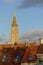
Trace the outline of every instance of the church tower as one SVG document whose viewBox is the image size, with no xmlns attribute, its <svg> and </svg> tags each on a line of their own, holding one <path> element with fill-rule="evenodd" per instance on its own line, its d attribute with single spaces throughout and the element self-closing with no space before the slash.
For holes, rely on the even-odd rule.
<svg viewBox="0 0 43 65">
<path fill-rule="evenodd" d="M 11 43 L 12 44 L 20 42 L 19 41 L 19 36 L 18 29 L 18 25 L 16 21 L 16 13 L 14 13 L 13 21 L 11 27 L 11 41 L 10 39 Z"/>
</svg>

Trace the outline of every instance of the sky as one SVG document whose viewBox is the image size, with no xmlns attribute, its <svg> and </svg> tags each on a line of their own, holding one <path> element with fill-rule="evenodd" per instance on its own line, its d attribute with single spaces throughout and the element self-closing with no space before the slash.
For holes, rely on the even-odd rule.
<svg viewBox="0 0 43 65">
<path fill-rule="evenodd" d="M 16 17 L 19 28 L 19 32 L 20 36 L 25 33 L 25 32 L 35 30 L 33 31 L 38 30 L 43 30 L 43 0 L 0 0 L 0 41 L 3 40 L 10 40 L 10 39 L 11 25 L 13 20 L 14 12 L 16 12 Z"/>
</svg>

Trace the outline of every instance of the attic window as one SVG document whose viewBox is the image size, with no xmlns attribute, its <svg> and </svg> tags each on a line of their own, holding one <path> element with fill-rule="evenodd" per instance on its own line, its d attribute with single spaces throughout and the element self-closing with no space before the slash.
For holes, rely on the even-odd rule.
<svg viewBox="0 0 43 65">
<path fill-rule="evenodd" d="M 8 55 L 4 55 L 2 59 L 2 62 L 6 62 L 8 59 Z"/>
<path fill-rule="evenodd" d="M 16 57 L 15 61 L 18 62 L 20 62 L 22 55 L 20 54 L 19 53 Z"/>
<path fill-rule="evenodd" d="M 33 57 L 28 57 L 28 60 L 31 61 L 35 58 Z"/>
</svg>

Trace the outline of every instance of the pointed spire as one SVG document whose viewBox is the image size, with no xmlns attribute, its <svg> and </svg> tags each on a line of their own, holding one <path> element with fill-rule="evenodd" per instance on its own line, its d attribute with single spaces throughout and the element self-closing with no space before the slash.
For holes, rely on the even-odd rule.
<svg viewBox="0 0 43 65">
<path fill-rule="evenodd" d="M 14 12 L 14 17 L 16 17 L 16 12 Z"/>
<path fill-rule="evenodd" d="M 14 14 L 12 26 L 18 26 L 16 20 L 16 12 L 14 12 Z"/>
</svg>

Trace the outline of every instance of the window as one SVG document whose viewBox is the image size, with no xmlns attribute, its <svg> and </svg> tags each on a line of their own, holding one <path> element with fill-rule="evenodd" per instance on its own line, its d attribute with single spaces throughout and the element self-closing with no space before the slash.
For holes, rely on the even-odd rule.
<svg viewBox="0 0 43 65">
<path fill-rule="evenodd" d="M 43 60 L 39 60 L 39 63 L 42 63 L 43 61 Z"/>
<path fill-rule="evenodd" d="M 22 55 L 20 54 L 19 53 L 16 57 L 15 61 L 18 62 L 20 62 Z"/>
<path fill-rule="evenodd" d="M 2 59 L 2 62 L 6 62 L 8 59 L 8 55 L 4 55 Z"/>
<path fill-rule="evenodd" d="M 28 60 L 31 61 L 35 58 L 33 57 L 28 57 Z"/>
</svg>

